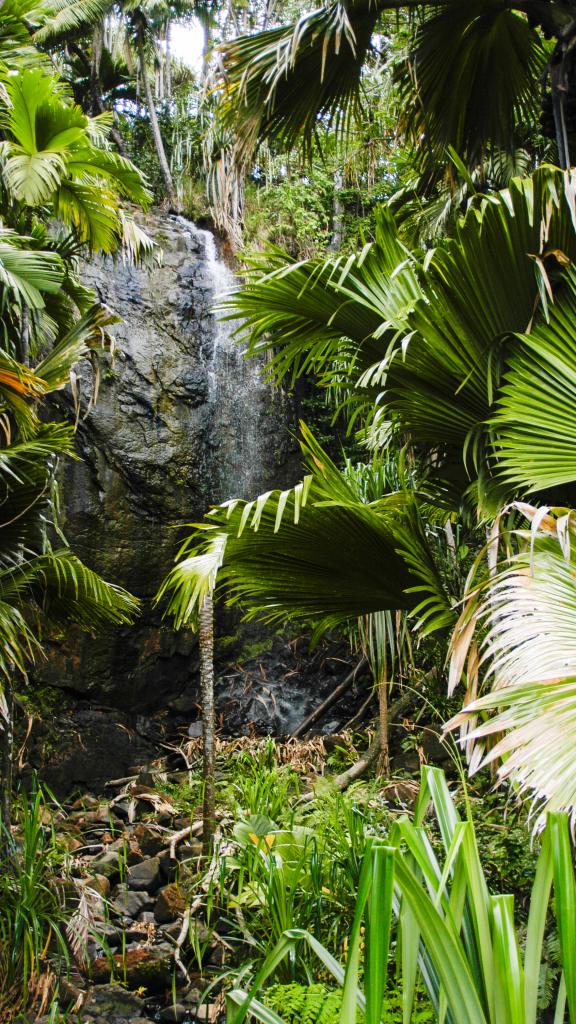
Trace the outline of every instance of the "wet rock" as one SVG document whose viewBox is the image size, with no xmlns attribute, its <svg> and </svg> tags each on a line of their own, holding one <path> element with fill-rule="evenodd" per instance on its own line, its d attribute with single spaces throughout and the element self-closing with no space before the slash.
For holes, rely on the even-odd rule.
<svg viewBox="0 0 576 1024">
<path fill-rule="evenodd" d="M 300 473 L 295 445 L 291 436 L 290 409 L 281 393 L 259 383 L 255 365 L 244 362 L 240 348 L 223 338 L 212 309 L 216 294 L 227 287 L 225 266 L 217 262 L 213 238 L 176 219 L 152 213 L 143 218 L 143 225 L 157 240 L 164 251 L 164 264 L 151 270 L 100 258 L 84 268 L 84 279 L 124 321 L 115 328 L 118 352 L 115 363 L 102 372 L 98 404 L 77 429 L 76 446 L 84 461 L 63 465 L 66 534 L 73 548 L 87 564 L 145 599 L 152 596 L 171 565 L 181 538 L 169 525 L 197 520 L 213 502 L 246 491 L 246 497 L 280 483 L 294 483 Z M 147 713 L 190 690 L 192 653 L 197 647 L 190 634 L 178 636 L 146 599 L 143 614 L 133 628 L 102 630 L 95 639 L 73 629 L 55 646 L 43 675 L 46 682 L 127 710 L 136 707 Z M 71 396 L 65 393 L 56 399 L 71 420 L 73 416 Z M 80 374 L 88 384 L 91 367 L 83 364 Z"/>
<path fill-rule="evenodd" d="M 175 920 L 179 915 L 183 914 L 186 908 L 186 900 L 181 890 L 178 885 L 173 883 L 166 886 L 160 890 L 154 908 L 154 913 L 156 921 L 162 924 L 169 923 Z"/>
<path fill-rule="evenodd" d="M 91 966 L 91 976 L 94 983 L 108 982 L 112 971 L 116 977 L 124 978 L 128 990 L 143 988 L 148 993 L 155 994 L 168 989 L 170 985 L 173 971 L 173 962 L 171 956 L 164 950 L 137 948 L 125 951 L 125 954 L 117 954 L 110 958 L 104 957 L 94 960 Z"/>
<path fill-rule="evenodd" d="M 96 892 L 106 900 L 110 894 L 111 886 L 109 877 L 103 874 L 95 874 L 89 876 L 83 880 L 83 884 Z"/>
<path fill-rule="evenodd" d="M 129 886 L 132 890 L 152 892 L 161 885 L 160 859 L 156 856 L 144 860 L 134 865 L 128 869 L 127 876 Z"/>
<path fill-rule="evenodd" d="M 175 1022 L 175 1024 L 184 1021 L 189 1013 L 189 1008 L 180 1003 L 174 1003 L 160 1011 L 159 1018 L 161 1022 Z"/>
</svg>

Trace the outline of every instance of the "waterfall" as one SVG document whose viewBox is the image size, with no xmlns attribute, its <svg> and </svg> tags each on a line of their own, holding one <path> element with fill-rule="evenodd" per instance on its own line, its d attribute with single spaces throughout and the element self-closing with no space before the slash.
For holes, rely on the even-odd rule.
<svg viewBox="0 0 576 1024">
<path fill-rule="evenodd" d="M 200 248 L 206 285 L 205 304 L 213 319 L 210 344 L 202 347 L 205 356 L 209 388 L 209 400 L 212 424 L 211 437 L 215 464 L 213 501 L 218 503 L 234 497 L 252 498 L 263 489 L 269 456 L 268 448 L 270 424 L 264 422 L 272 415 L 271 386 L 262 379 L 262 362 L 254 358 L 247 359 L 234 336 L 238 324 L 223 319 L 217 305 L 239 285 L 235 274 L 218 253 L 216 240 L 213 232 L 198 227 L 181 216 L 177 220 L 189 237 L 192 248 Z"/>
<path fill-rule="evenodd" d="M 154 594 L 170 569 L 190 523 L 200 521 L 210 506 L 232 497 L 250 498 L 275 486 L 289 487 L 301 476 L 289 399 L 262 381 L 257 360 L 246 360 L 233 337 L 235 324 L 221 322 L 213 306 L 236 285 L 233 273 L 220 256 L 213 234 L 185 220 L 154 211 L 145 215 L 143 226 L 165 254 L 153 268 L 97 258 L 84 266 L 83 278 L 121 319 L 115 329 L 117 351 L 114 365 L 103 369 L 98 402 L 86 419 L 80 418 L 75 442 L 80 459 L 62 463 L 64 529 L 70 544 L 90 567 L 143 598 L 143 613 L 134 627 L 106 631 L 94 638 L 69 631 L 53 650 L 42 672 L 43 681 L 113 706 L 147 712 L 161 708 L 189 714 L 198 698 L 189 684 L 196 643 L 190 634 L 176 634 L 154 603 Z M 74 421 L 71 398 L 64 411 Z"/>
</svg>

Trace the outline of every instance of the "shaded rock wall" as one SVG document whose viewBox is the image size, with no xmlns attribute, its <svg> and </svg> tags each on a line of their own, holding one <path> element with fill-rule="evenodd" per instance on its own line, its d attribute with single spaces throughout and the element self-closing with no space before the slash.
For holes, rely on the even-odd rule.
<svg viewBox="0 0 576 1024">
<path fill-rule="evenodd" d="M 78 429 L 77 448 L 82 460 L 63 466 L 64 530 L 71 545 L 87 564 L 109 579 L 122 584 L 144 600 L 144 613 L 135 628 L 110 630 L 94 639 L 73 629 L 54 643 L 42 678 L 49 683 L 115 707 L 149 712 L 176 699 L 195 677 L 195 641 L 189 634 L 175 635 L 149 603 L 170 566 L 185 531 L 174 528 L 200 518 L 210 504 L 235 495 L 250 496 L 271 486 L 293 483 L 299 474 L 290 410 L 284 397 L 261 383 L 252 364 L 245 363 L 227 328 L 216 321 L 210 309 L 218 293 L 231 285 L 231 273 L 218 257 L 213 236 L 178 218 L 149 215 L 143 225 L 163 249 L 163 265 L 150 271 L 102 260 L 86 267 L 85 279 L 124 321 L 115 331 L 118 347 L 115 363 L 103 373 L 97 405 Z M 85 366 L 86 384 L 91 370 Z"/>
</svg>

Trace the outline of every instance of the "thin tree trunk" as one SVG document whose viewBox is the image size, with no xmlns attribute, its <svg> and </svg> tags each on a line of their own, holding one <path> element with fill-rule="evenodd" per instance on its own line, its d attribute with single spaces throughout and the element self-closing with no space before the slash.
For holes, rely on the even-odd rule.
<svg viewBox="0 0 576 1024">
<path fill-rule="evenodd" d="M 103 104 L 101 94 L 100 75 L 101 61 L 104 42 L 104 24 L 101 20 L 95 27 L 93 31 L 92 42 L 92 53 L 90 69 L 91 92 L 92 102 L 92 114 L 95 115 L 102 112 Z"/>
<path fill-rule="evenodd" d="M 14 728 L 13 720 L 14 710 L 14 701 L 8 684 L 4 692 L 4 706 L 0 723 L 2 731 L 0 735 L 0 765 L 1 779 L 0 802 L 0 819 L 5 829 L 9 830 L 11 822 L 12 788 L 13 782 L 13 762 Z"/>
<path fill-rule="evenodd" d="M 78 45 L 71 41 L 67 43 L 67 49 L 79 59 L 85 69 L 91 73 L 91 65 L 86 55 Z M 110 134 L 116 145 L 120 154 L 124 157 L 128 156 L 124 141 L 117 127 L 113 125 L 110 130 Z M 92 98 L 96 108 L 96 113 L 104 113 L 107 109 L 100 94 L 100 85 L 96 92 L 92 91 Z M 116 112 L 114 111 L 114 116 L 116 119 Z"/>
<path fill-rule="evenodd" d="M 570 165 L 570 159 L 568 137 L 566 121 L 566 99 L 568 91 L 565 58 L 564 53 L 557 63 L 552 63 L 550 70 L 552 97 L 552 102 L 559 166 L 563 169 L 568 169 Z"/>
<path fill-rule="evenodd" d="M 144 47 L 144 42 L 141 30 L 138 34 L 138 54 L 141 80 L 144 88 L 153 137 L 162 175 L 165 183 L 167 199 L 172 207 L 176 206 L 174 186 L 162 139 L 153 98 L 149 77 L 147 72 Z"/>
<path fill-rule="evenodd" d="M 200 684 L 201 694 L 203 737 L 203 771 L 204 793 L 203 822 L 203 843 L 205 855 L 209 854 L 215 827 L 215 722 L 214 699 L 214 618 L 212 596 L 206 596 L 199 611 Z"/>
<path fill-rule="evenodd" d="M 172 97 L 172 68 L 171 45 L 171 22 L 169 19 L 166 24 L 165 43 L 165 77 L 166 95 L 169 101 Z"/>
<path fill-rule="evenodd" d="M 379 719 L 380 751 L 378 765 L 378 774 L 383 776 L 388 777 L 390 773 L 389 748 L 389 718 L 388 693 L 389 683 L 384 673 L 378 681 Z"/>
<path fill-rule="evenodd" d="M 330 241 L 328 248 L 329 252 L 338 252 L 342 245 L 344 233 L 344 207 L 339 194 L 343 186 L 343 179 L 342 172 L 339 170 L 334 173 L 334 196 L 333 207 L 332 230 Z"/>
<path fill-rule="evenodd" d="M 19 359 L 22 364 L 28 366 L 30 361 L 30 354 L 29 347 L 30 335 L 29 310 L 27 305 L 23 302 L 21 310 L 20 348 Z"/>
</svg>

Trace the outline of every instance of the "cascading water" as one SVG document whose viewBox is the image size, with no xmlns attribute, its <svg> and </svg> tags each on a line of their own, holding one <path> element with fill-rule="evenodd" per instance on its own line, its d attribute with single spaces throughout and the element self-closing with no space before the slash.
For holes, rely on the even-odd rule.
<svg viewBox="0 0 576 1024">
<path fill-rule="evenodd" d="M 213 234 L 183 219 L 150 212 L 141 223 L 163 250 L 163 262 L 151 270 L 106 259 L 93 261 L 84 268 L 84 279 L 123 320 L 116 328 L 117 354 L 115 364 L 103 372 L 97 405 L 79 425 L 75 441 L 81 459 L 63 464 L 64 528 L 71 545 L 90 567 L 142 598 L 142 615 L 133 627 L 113 630 L 91 637 L 72 631 L 55 645 L 42 674 L 45 682 L 127 713 L 147 715 L 160 710 L 190 719 L 197 709 L 196 672 L 196 641 L 189 632 L 175 633 L 153 600 L 188 530 L 186 524 L 200 521 L 209 507 L 232 497 L 251 498 L 274 487 L 291 487 L 302 475 L 289 401 L 263 381 L 257 359 L 246 359 L 233 336 L 236 324 L 222 321 L 213 308 L 237 283 L 231 270 L 220 256 Z M 252 639 L 267 649 L 251 663 L 244 646 L 242 672 L 232 664 L 221 671 L 218 689 L 219 707 L 229 728 L 237 732 L 252 728 L 288 733 L 322 696 L 324 669 L 318 664 L 305 679 L 302 658 L 287 645 L 258 635 Z M 233 650 L 239 634 L 236 619 L 220 623 Z M 79 767 L 73 781 L 82 784 Z M 119 763 L 115 775 L 127 774 Z"/>
<path fill-rule="evenodd" d="M 252 498 L 263 488 L 269 454 L 266 450 L 266 432 L 263 428 L 263 421 L 270 415 L 271 389 L 262 379 L 262 362 L 253 358 L 247 359 L 234 336 L 237 324 L 223 319 L 217 305 L 239 284 L 233 272 L 218 254 L 216 241 L 212 232 L 198 227 L 181 216 L 177 220 L 195 249 L 199 243 L 202 252 L 207 304 L 211 309 L 214 321 L 208 346 L 202 346 L 207 369 L 211 410 L 212 432 L 211 442 L 215 458 L 215 472 L 211 474 L 215 485 L 211 500 L 217 503 L 235 497 Z"/>
</svg>

